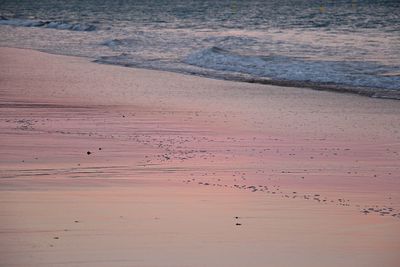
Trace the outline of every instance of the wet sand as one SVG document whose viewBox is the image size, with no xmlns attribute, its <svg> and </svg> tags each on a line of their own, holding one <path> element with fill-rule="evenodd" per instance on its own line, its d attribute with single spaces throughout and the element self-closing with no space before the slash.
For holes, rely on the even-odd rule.
<svg viewBox="0 0 400 267">
<path fill-rule="evenodd" d="M 305 89 L 230 82 L 163 72 L 96 64 L 82 58 L 59 56 L 21 49 L 1 48 L 0 53 L 0 133 L 2 154 L 0 158 L 0 262 L 6 266 L 398 266 L 400 245 L 400 102 Z"/>
</svg>

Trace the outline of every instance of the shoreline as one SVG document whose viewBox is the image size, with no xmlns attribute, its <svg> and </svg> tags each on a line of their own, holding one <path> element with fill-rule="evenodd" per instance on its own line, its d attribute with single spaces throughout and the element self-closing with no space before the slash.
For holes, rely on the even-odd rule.
<svg viewBox="0 0 400 267">
<path fill-rule="evenodd" d="M 102 61 L 97 59 L 93 59 L 92 62 L 101 64 L 131 68 L 138 68 L 146 70 L 151 70 L 162 71 L 186 75 L 220 80 L 267 85 L 300 89 L 300 88 L 319 91 L 325 91 L 338 93 L 351 94 L 367 97 L 381 99 L 400 100 L 400 90 L 393 90 L 381 88 L 358 87 L 332 83 L 322 83 L 307 81 L 276 80 L 268 78 L 247 78 L 245 74 L 242 74 L 243 77 L 239 77 L 228 74 L 223 75 L 215 74 L 208 74 L 208 75 L 200 73 L 175 70 L 165 70 L 153 68 L 140 67 L 133 64 L 125 64 L 111 63 L 106 61 Z"/>
<path fill-rule="evenodd" d="M 240 82 L 253 84 L 271 85 L 281 87 L 298 88 L 320 91 L 324 91 L 337 93 L 352 94 L 365 97 L 388 100 L 400 100 L 400 91 L 381 88 L 358 87 L 331 83 L 322 83 L 307 81 L 274 80 L 267 78 L 250 78 L 244 74 L 240 77 L 227 74 L 223 75 L 217 74 L 206 74 L 175 70 L 167 70 L 137 66 L 133 64 L 124 64 L 112 63 L 87 56 L 79 55 L 80 56 L 58 53 L 53 53 L 45 50 L 29 48 L 25 48 L 0 46 L 0 48 L 11 48 L 36 51 L 48 54 L 80 58 L 87 59 L 94 63 L 99 64 L 137 69 L 174 73 L 178 74 L 219 80 L 223 81 Z"/>
<path fill-rule="evenodd" d="M 0 159 L 0 214 L 4 219 L 0 224 L 0 257 L 6 266 L 52 266 L 56 265 L 89 266 L 177 266 L 263 266 L 270 264 L 277 266 L 397 266 L 399 262 L 400 190 L 399 163 L 400 151 L 400 102 L 360 97 L 356 95 L 218 80 L 168 72 L 129 68 L 92 63 L 86 58 L 56 55 L 24 49 L 0 48 L 0 92 L 2 155 Z"/>
</svg>

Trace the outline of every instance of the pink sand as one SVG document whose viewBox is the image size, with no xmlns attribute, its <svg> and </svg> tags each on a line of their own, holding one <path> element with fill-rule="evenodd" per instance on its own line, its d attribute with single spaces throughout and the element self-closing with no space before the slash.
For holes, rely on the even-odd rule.
<svg viewBox="0 0 400 267">
<path fill-rule="evenodd" d="M 222 81 L 170 73 L 95 64 L 86 59 L 53 55 L 21 49 L 0 48 L 0 87 L 1 97 L 0 132 L 1 144 L 0 171 L 0 264 L 6 266 L 322 266 L 400 266 L 400 102 L 327 92 Z"/>
</svg>

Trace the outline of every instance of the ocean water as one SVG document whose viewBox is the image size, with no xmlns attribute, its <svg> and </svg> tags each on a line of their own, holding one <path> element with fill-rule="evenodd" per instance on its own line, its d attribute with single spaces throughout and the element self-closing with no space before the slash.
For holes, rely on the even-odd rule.
<svg viewBox="0 0 400 267">
<path fill-rule="evenodd" d="M 0 46 L 7 46 L 36 49 L 52 53 L 88 57 L 99 63 L 115 64 L 131 67 L 137 67 L 172 71 L 217 78 L 330 89 L 357 92 L 374 96 L 400 99 L 400 0 L 242 0 L 121 0 L 117 1 L 75 0 L 18 0 L 0 0 Z"/>
</svg>

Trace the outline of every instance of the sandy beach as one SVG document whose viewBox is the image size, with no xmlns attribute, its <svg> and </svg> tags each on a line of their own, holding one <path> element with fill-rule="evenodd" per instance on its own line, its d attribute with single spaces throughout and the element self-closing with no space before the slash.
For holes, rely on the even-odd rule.
<svg viewBox="0 0 400 267">
<path fill-rule="evenodd" d="M 0 48 L 0 147 L 0 266 L 269 266 L 280 267 L 345 266 L 398 267 L 400 263 L 400 101 L 370 98 L 356 95 L 217 80 L 173 73 L 98 64 L 84 58 L 53 55 L 31 50 Z"/>
</svg>

